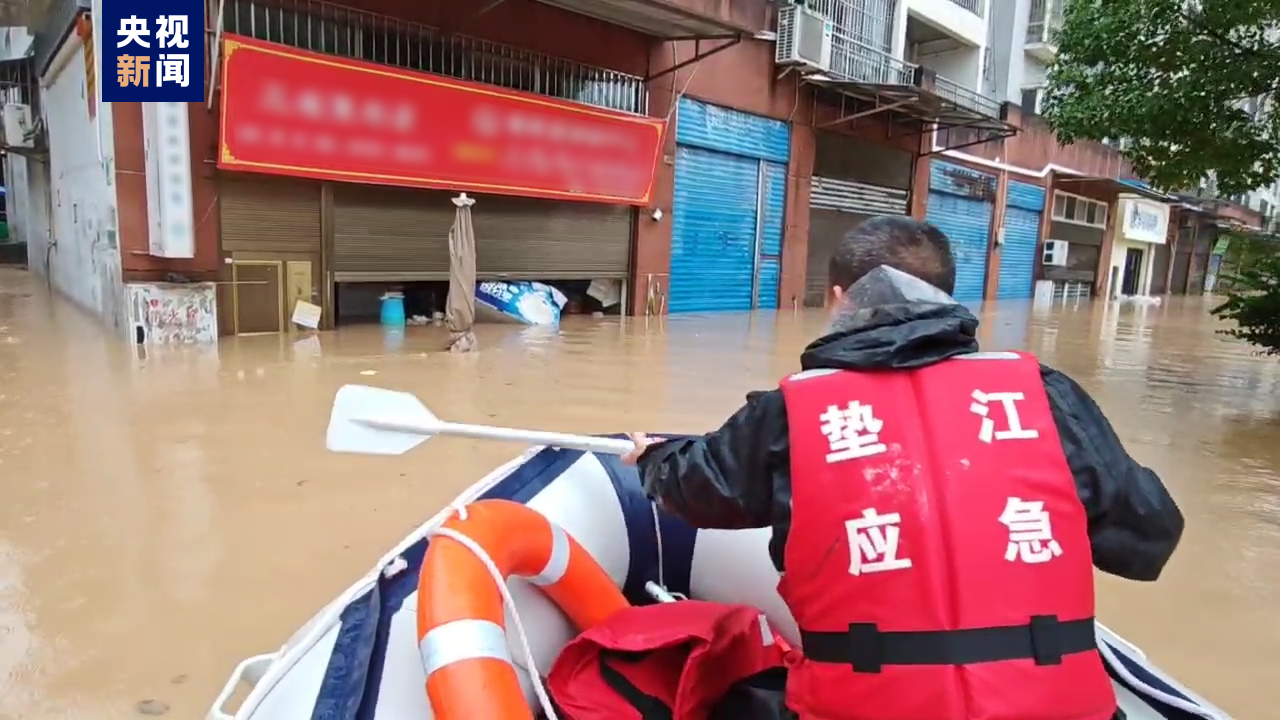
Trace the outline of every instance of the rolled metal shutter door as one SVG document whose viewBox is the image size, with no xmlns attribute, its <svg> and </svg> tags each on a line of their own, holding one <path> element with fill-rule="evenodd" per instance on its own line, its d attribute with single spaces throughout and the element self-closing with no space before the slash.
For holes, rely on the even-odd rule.
<svg viewBox="0 0 1280 720">
<path fill-rule="evenodd" d="M 630 243 L 634 212 L 628 207 L 480 194 L 469 194 L 477 200 L 472 210 L 477 246 L 477 275 L 482 279 L 505 278 L 546 279 L 627 278 L 629 269 Z M 339 185 L 335 190 L 334 227 L 334 267 L 338 281 L 381 280 L 447 280 L 449 270 L 448 233 L 455 217 L 454 192 Z"/>
<path fill-rule="evenodd" d="M 315 255 L 318 262 L 321 245 L 320 187 L 318 183 L 292 180 L 225 178 L 219 181 L 220 230 L 221 246 L 224 252 L 302 253 Z"/>
<path fill-rule="evenodd" d="M 840 240 L 867 218 L 880 215 L 906 215 L 908 210 L 909 194 L 907 190 L 842 179 L 814 176 L 811 183 L 809 241 L 807 256 L 805 305 L 813 307 L 822 306 L 827 288 L 829 262 Z"/>
<path fill-rule="evenodd" d="M 446 192 L 345 184 L 336 184 L 334 188 L 333 226 L 334 232 L 332 266 L 337 281 L 424 280 L 447 280 L 449 271 L 448 232 L 453 221 L 455 208 L 450 201 L 451 194 Z"/>
<path fill-rule="evenodd" d="M 472 209 L 477 243 L 477 273 L 485 278 L 542 279 L 628 278 L 634 210 L 630 207 L 581 202 L 554 201 L 508 196 L 478 195 Z"/>
</svg>

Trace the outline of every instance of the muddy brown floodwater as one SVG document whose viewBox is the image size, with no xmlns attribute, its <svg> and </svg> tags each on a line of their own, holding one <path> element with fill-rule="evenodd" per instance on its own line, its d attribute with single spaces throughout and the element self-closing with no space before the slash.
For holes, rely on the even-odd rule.
<svg viewBox="0 0 1280 720">
<path fill-rule="evenodd" d="M 340 456 L 325 452 L 322 439 L 333 394 L 345 382 L 368 382 L 415 392 L 445 418 L 585 433 L 638 429 L 695 432 L 715 427 L 751 389 L 765 388 L 797 367 L 798 350 L 824 325 L 821 313 L 767 313 L 629 321 L 567 321 L 558 334 L 507 326 L 481 326 L 482 353 L 459 356 L 439 353 L 443 330 L 413 327 L 399 345 L 375 327 L 358 327 L 301 341 L 269 336 L 226 340 L 214 351 L 178 350 L 145 354 L 109 335 L 68 303 L 49 298 L 42 282 L 20 271 L 0 269 L 0 719 L 95 720 L 136 717 L 140 700 L 173 717 L 200 718 L 239 658 L 273 649 L 402 537 L 461 490 L 521 448 L 443 438 L 401 458 Z M 987 349 L 1026 348 L 1073 376 L 1095 395 L 1134 455 L 1163 475 L 1187 515 L 1187 533 L 1164 577 L 1153 585 L 1101 579 L 1099 616 L 1166 669 L 1240 718 L 1274 718 L 1280 665 L 1280 427 L 1279 365 L 1220 335 L 1201 298 L 1177 298 L 1161 307 L 1088 305 L 1034 311 L 1024 302 L 984 309 L 982 339 Z"/>
</svg>

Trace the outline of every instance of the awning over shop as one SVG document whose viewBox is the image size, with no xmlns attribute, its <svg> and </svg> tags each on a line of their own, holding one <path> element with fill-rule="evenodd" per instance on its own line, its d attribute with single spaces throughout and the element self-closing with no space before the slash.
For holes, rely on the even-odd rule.
<svg viewBox="0 0 1280 720">
<path fill-rule="evenodd" d="M 1145 183 L 1138 180 L 1091 176 L 1058 175 L 1054 183 L 1064 190 L 1090 196 L 1118 194 L 1130 194 L 1165 203 L 1178 203 L 1178 198 L 1155 190 Z"/>
<path fill-rule="evenodd" d="M 839 118 L 828 125 L 836 125 L 883 112 L 891 112 L 902 118 L 920 121 L 926 129 L 952 130 L 964 129 L 973 131 L 974 141 L 956 145 L 949 145 L 949 150 L 1017 135 L 1018 126 L 1008 121 L 1004 104 L 967 89 L 924 68 L 885 57 L 878 59 L 870 78 L 843 78 L 831 73 L 803 75 L 803 81 L 828 92 L 841 111 Z"/>
<path fill-rule="evenodd" d="M 729 39 L 752 35 L 752 31 L 712 17 L 706 16 L 664 0 L 538 0 L 546 4 L 632 29 L 663 40 L 694 39 Z"/>
</svg>

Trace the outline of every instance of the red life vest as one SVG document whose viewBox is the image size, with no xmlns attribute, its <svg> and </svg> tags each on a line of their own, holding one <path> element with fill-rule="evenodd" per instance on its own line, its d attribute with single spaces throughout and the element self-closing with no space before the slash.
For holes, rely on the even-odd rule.
<svg viewBox="0 0 1280 720">
<path fill-rule="evenodd" d="M 1116 699 L 1095 644 L 1093 574 L 1086 515 L 1064 455 L 1035 357 L 1016 353 L 979 353 L 911 371 L 877 372 L 809 371 L 783 380 L 792 455 L 792 524 L 785 551 L 785 574 L 778 588 L 800 627 L 804 659 L 789 675 L 787 703 L 806 720 L 1109 720 L 1117 710 Z"/>
<path fill-rule="evenodd" d="M 759 610 L 746 606 L 690 600 L 629 608 L 615 613 L 603 623 L 582 633 L 562 650 L 547 677 L 547 689 L 566 720 L 703 720 L 734 683 L 769 669 L 782 667 L 787 648 L 781 637 L 774 634 Z"/>
</svg>

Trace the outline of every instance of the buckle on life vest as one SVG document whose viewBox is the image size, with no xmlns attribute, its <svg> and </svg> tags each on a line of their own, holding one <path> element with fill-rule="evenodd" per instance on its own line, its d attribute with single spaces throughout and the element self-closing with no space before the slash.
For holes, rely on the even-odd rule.
<svg viewBox="0 0 1280 720">
<path fill-rule="evenodd" d="M 884 665 L 964 665 L 1032 658 L 1038 666 L 1060 664 L 1064 655 L 1097 650 L 1093 617 L 1062 622 L 1054 615 L 1032 616 L 1028 624 L 947 631 L 925 631 L 917 632 L 881 631 L 875 623 L 851 623 L 846 632 L 816 632 L 801 630 L 802 651 L 806 659 L 816 662 L 850 664 L 857 673 L 880 673 Z"/>
</svg>

